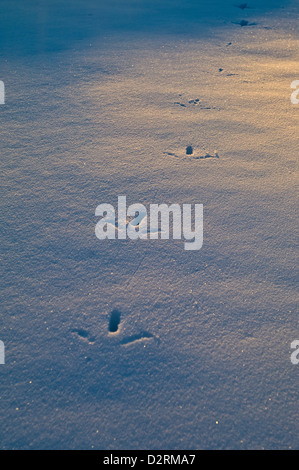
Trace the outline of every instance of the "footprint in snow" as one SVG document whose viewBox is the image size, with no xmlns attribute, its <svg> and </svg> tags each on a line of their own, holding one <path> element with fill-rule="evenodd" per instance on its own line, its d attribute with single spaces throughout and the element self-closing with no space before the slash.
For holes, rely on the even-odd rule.
<svg viewBox="0 0 299 470">
<path fill-rule="evenodd" d="M 239 22 L 231 22 L 234 24 L 242 26 L 240 27 L 249 26 L 253 26 L 258 24 L 254 22 L 253 23 L 249 23 L 249 21 L 247 20 L 242 20 Z"/>
<path fill-rule="evenodd" d="M 90 343 L 88 344 L 93 344 L 95 343 L 95 339 L 87 330 L 80 328 L 72 330 L 72 334 L 77 336 L 78 337 L 83 341 Z"/>
<path fill-rule="evenodd" d="M 243 4 L 235 5 L 234 5 L 235 7 L 240 9 L 242 10 L 246 9 L 250 9 L 252 7 L 249 7 L 247 3 L 241 3 Z"/>
<path fill-rule="evenodd" d="M 153 340 L 158 341 L 156 342 L 160 343 L 160 339 L 151 333 L 144 331 L 144 332 L 127 337 L 122 340 L 121 343 L 123 346 L 127 346 L 138 343 Z"/>
<path fill-rule="evenodd" d="M 205 159 L 214 158 L 218 159 L 220 158 L 218 153 L 216 150 L 214 153 L 198 151 L 200 150 L 193 148 L 193 146 L 192 145 L 188 145 L 183 153 L 182 151 L 181 151 L 177 153 L 171 152 L 164 152 L 164 155 L 182 159 L 189 159 L 191 158 L 197 160 L 201 160 Z"/>
<path fill-rule="evenodd" d="M 175 105 L 185 108 L 190 107 L 197 107 L 200 109 L 210 110 L 211 109 L 216 109 L 216 108 L 209 106 L 207 106 L 201 102 L 199 98 L 194 98 L 196 99 L 191 99 L 187 101 L 184 102 L 186 103 L 179 101 L 175 101 L 174 104 Z"/>
<path fill-rule="evenodd" d="M 121 319 L 121 313 L 119 310 L 115 309 L 111 312 L 108 329 L 110 334 L 111 333 L 113 334 L 117 333 L 119 331 L 119 327 Z"/>
</svg>

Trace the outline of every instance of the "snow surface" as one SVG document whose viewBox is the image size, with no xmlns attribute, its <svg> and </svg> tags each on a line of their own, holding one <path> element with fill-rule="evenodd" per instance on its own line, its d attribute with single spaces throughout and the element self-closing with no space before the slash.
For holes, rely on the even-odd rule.
<svg viewBox="0 0 299 470">
<path fill-rule="evenodd" d="M 6 346 L 6 364 L 0 366 L 0 447 L 8 449 L 298 449 L 298 368 L 290 362 L 290 343 L 298 338 L 296 244 L 297 167 L 299 106 L 290 104 L 291 82 L 298 78 L 298 1 L 248 1 L 250 8 L 242 10 L 235 1 L 156 0 L 70 1 L 2 0 L 0 20 L 0 78 L 6 85 L 6 105 L 0 107 L 1 131 L 1 249 L 2 306 L 0 320 L 0 338 Z M 100 241 L 95 236 L 95 208 L 102 203 L 117 205 L 118 195 L 126 195 L 129 203 L 204 204 L 204 247 L 198 252 L 183 251 L 183 241 Z M 186 146 L 193 146 L 194 154 L 186 155 Z M 219 158 L 199 158 L 218 154 Z"/>
</svg>

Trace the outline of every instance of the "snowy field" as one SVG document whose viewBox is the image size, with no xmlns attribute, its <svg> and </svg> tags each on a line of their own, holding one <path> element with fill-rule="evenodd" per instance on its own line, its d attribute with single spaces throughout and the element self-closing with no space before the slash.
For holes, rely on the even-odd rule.
<svg viewBox="0 0 299 470">
<path fill-rule="evenodd" d="M 298 449 L 298 366 L 291 363 L 291 342 L 298 338 L 296 234 L 298 131 L 299 105 L 291 104 L 291 82 L 299 80 L 298 57 L 298 1 L 249 1 L 246 9 L 235 0 L 64 0 L 2 0 L 0 7 L 0 78 L 6 86 L 6 104 L 0 106 L 1 134 L 1 288 L 0 337 L 6 348 L 6 365 L 0 365 L 0 449 Z M 95 208 L 103 202 L 116 206 L 118 196 L 127 195 L 128 204 L 204 204 L 204 244 L 200 251 L 185 251 L 181 240 L 98 240 L 95 235 Z M 195 153 L 186 156 L 186 145 L 192 145 Z M 198 158 L 216 153 L 220 158 Z"/>
</svg>

